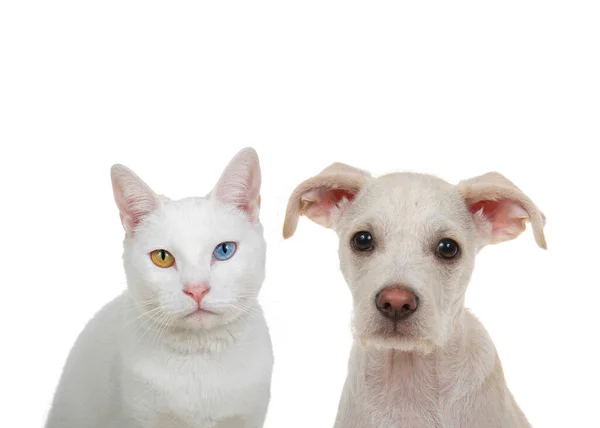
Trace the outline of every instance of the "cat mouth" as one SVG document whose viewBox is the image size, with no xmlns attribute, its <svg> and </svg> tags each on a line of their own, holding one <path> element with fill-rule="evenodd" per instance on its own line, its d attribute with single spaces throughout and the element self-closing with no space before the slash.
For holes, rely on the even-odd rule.
<svg viewBox="0 0 600 428">
<path fill-rule="evenodd" d="M 219 315 L 218 313 L 202 308 L 197 308 L 197 309 L 190 313 L 185 316 L 184 318 L 196 318 L 201 317 L 208 314 L 209 315 Z"/>
</svg>

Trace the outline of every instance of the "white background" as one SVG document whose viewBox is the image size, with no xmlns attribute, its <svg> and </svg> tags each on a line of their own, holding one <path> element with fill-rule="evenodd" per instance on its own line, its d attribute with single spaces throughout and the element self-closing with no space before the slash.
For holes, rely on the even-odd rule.
<svg viewBox="0 0 600 428">
<path fill-rule="evenodd" d="M 599 319 L 598 146 L 600 139 L 600 17 L 598 1 L 410 2 L 286 2 L 26 1 L 6 0 L 0 6 L 0 168 L 1 182 L 0 263 L 0 427 L 41 427 L 64 361 L 76 336 L 95 311 L 125 288 L 121 256 L 122 230 L 110 188 L 109 167 L 118 161 L 131 167 L 157 191 L 174 198 L 208 193 L 230 157 L 247 144 L 257 148 L 263 166 L 262 217 L 268 242 L 268 271 L 261 298 L 272 331 L 276 360 L 267 428 L 332 427 L 345 374 L 350 342 L 350 295 L 338 269 L 336 234 L 302 219 L 297 235 L 285 243 L 280 234 L 287 197 L 296 184 L 337 160 L 380 174 L 401 169 L 432 173 L 452 182 L 496 169 L 524 190 L 546 213 L 549 251 L 538 250 L 529 231 L 515 241 L 483 250 L 468 293 L 468 304 L 483 321 L 498 348 L 510 388 L 535 427 L 599 427 Z"/>
</svg>

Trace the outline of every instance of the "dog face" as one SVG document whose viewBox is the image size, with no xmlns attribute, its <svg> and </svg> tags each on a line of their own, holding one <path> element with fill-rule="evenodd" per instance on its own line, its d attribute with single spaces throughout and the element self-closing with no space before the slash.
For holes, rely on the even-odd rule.
<svg viewBox="0 0 600 428">
<path fill-rule="evenodd" d="M 476 253 L 485 245 L 513 239 L 523 231 L 527 220 L 531 221 L 538 245 L 545 248 L 543 229 L 545 217 L 520 190 L 500 174 L 491 173 L 465 181 L 455 186 L 435 177 L 423 174 L 399 173 L 374 178 L 364 171 L 342 164 L 334 164 L 316 176 L 300 184 L 290 197 L 284 227 L 284 237 L 288 238 L 294 233 L 300 214 L 305 215 L 317 223 L 335 230 L 339 237 L 339 254 L 341 269 L 353 295 L 353 326 L 355 337 L 367 346 L 399 350 L 428 352 L 444 344 L 451 334 L 464 308 L 464 295 L 473 270 Z"/>
</svg>

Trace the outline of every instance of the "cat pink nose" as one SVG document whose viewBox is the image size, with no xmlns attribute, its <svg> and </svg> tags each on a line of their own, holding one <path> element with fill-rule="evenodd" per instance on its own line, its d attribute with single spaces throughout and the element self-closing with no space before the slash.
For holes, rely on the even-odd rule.
<svg viewBox="0 0 600 428">
<path fill-rule="evenodd" d="M 189 285 L 184 288 L 184 293 L 186 294 L 196 301 L 197 304 L 200 305 L 202 298 L 207 294 L 210 289 L 211 288 L 207 286 L 202 284 L 192 284 L 194 285 Z"/>
</svg>

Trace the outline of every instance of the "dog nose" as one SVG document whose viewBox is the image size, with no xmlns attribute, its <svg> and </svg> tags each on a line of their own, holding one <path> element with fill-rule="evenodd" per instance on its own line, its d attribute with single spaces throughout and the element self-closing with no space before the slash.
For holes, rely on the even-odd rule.
<svg viewBox="0 0 600 428">
<path fill-rule="evenodd" d="M 410 289 L 403 287 L 389 287 L 380 291 L 377 295 L 375 301 L 377 309 L 386 317 L 395 321 L 403 320 L 416 311 L 418 307 L 418 298 Z"/>
</svg>

